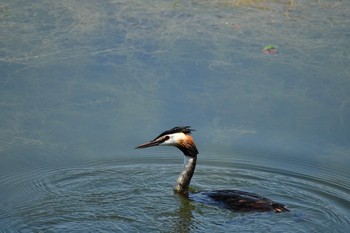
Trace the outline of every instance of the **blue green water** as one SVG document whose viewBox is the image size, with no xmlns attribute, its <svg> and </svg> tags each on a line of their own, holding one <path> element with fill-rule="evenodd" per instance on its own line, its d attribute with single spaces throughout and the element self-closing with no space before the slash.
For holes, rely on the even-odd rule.
<svg viewBox="0 0 350 233">
<path fill-rule="evenodd" d="M 0 2 L 0 232 L 213 232 L 348 232 L 350 228 L 350 93 L 350 18 L 350 4 L 346 1 L 295 1 L 291 0 L 269 1 L 156 1 L 21 1 L 14 0 Z M 182 152 L 172 148 L 151 148 L 147 150 L 133 150 L 135 146 L 152 139 L 165 130 L 178 125 L 190 125 L 197 130 L 193 135 L 199 150 L 198 166 L 192 182 L 192 188 L 197 190 L 236 189 L 257 193 L 287 205 L 292 211 L 284 214 L 263 213 L 238 213 L 190 201 L 173 193 L 172 186 L 182 166 Z M 264 54 L 262 50 L 266 45 L 275 45 L 277 54 Z"/>
</svg>

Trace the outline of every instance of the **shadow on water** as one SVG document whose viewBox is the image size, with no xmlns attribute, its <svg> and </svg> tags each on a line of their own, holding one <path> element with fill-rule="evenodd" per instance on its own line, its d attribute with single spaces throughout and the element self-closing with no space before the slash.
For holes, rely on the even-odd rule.
<svg viewBox="0 0 350 233">
<path fill-rule="evenodd" d="M 350 6 L 348 1 L 258 0 L 129 1 L 29 1 L 5 0 L 0 3 L 0 187 L 0 231 L 51 231 L 56 232 L 95 231 L 175 231 L 190 232 L 245 231 L 280 232 L 284 231 L 313 232 L 343 232 L 349 224 L 350 108 L 350 55 L 349 44 Z M 173 194 L 171 188 L 180 166 L 179 158 L 169 156 L 180 152 L 169 148 L 138 152 L 130 148 L 175 125 L 190 125 L 197 130 L 194 135 L 200 154 L 198 167 L 192 183 L 194 189 L 200 190 L 233 188 L 260 194 L 288 205 L 293 212 L 285 214 L 245 214 L 232 212 L 190 201 Z M 267 45 L 276 48 L 274 55 L 263 50 Z"/>
</svg>

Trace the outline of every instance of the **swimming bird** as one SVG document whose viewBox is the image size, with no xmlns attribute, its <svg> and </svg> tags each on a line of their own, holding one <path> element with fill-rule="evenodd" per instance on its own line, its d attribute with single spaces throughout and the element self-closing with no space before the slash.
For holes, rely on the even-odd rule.
<svg viewBox="0 0 350 233">
<path fill-rule="evenodd" d="M 236 190 L 219 190 L 209 191 L 189 192 L 189 186 L 195 170 L 197 159 L 198 151 L 194 141 L 191 135 L 191 132 L 196 130 L 190 128 L 190 126 L 179 126 L 165 131 L 151 141 L 140 145 L 135 148 L 136 149 L 146 148 L 156 146 L 172 146 L 176 147 L 184 153 L 184 166 L 182 171 L 178 177 L 174 188 L 174 192 L 184 195 L 193 199 L 198 199 L 202 202 L 223 207 L 224 208 L 237 211 L 273 211 L 278 213 L 289 211 L 285 205 L 273 201 L 267 198 L 265 198 L 253 193 Z"/>
</svg>

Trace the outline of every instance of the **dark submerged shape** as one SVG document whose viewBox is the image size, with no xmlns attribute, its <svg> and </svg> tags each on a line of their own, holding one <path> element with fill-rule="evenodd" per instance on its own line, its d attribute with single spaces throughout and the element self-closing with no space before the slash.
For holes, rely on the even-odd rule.
<svg viewBox="0 0 350 233">
<path fill-rule="evenodd" d="M 227 209 L 242 211 L 274 211 L 278 213 L 281 212 L 289 211 L 285 205 L 281 204 L 260 196 L 256 194 L 237 190 L 220 190 L 210 191 L 190 192 L 188 191 L 190 182 L 194 172 L 196 164 L 198 151 L 192 137 L 190 135 L 191 132 L 196 130 L 191 129 L 190 126 L 179 126 L 165 131 L 151 141 L 137 146 L 136 149 L 140 148 L 144 148 L 161 145 L 168 146 L 174 146 L 180 149 L 185 154 L 185 161 L 183 170 L 180 174 L 174 187 L 174 191 L 193 199 L 197 199 L 201 202 L 220 206 Z"/>
</svg>

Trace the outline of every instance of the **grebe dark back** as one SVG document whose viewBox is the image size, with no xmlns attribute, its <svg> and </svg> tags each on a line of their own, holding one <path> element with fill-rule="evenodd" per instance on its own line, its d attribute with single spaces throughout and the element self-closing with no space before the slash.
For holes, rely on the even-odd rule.
<svg viewBox="0 0 350 233">
<path fill-rule="evenodd" d="M 180 174 L 174 187 L 174 191 L 183 195 L 200 195 L 208 198 L 207 203 L 221 206 L 227 209 L 243 211 L 274 211 L 278 213 L 281 212 L 289 211 L 286 206 L 252 193 L 236 190 L 225 190 L 205 191 L 189 193 L 189 186 L 196 166 L 198 151 L 193 139 L 189 134 L 194 130 L 189 127 L 191 126 L 185 126 L 183 127 L 175 127 L 162 133 L 153 140 L 149 142 L 137 146 L 136 149 L 141 148 L 145 148 L 155 146 L 175 146 L 183 152 L 184 156 L 184 166 L 183 170 Z M 202 196 L 200 200 L 203 200 Z"/>
</svg>

